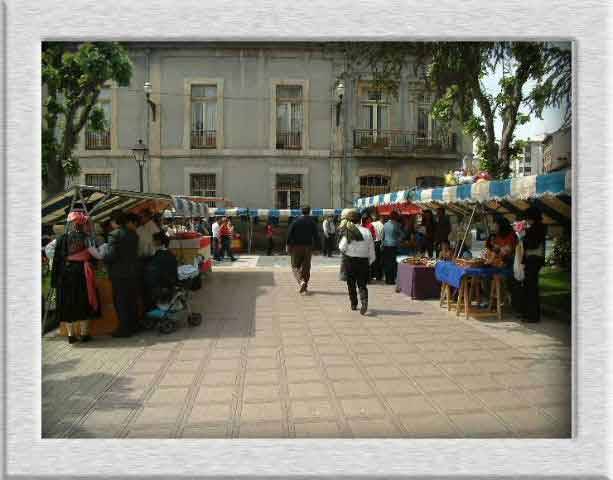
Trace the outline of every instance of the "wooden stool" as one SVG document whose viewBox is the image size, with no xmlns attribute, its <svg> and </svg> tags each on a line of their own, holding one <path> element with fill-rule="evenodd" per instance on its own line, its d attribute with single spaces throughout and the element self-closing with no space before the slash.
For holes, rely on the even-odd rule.
<svg viewBox="0 0 613 480">
<path fill-rule="evenodd" d="M 490 309 L 495 305 L 498 320 L 501 321 L 503 317 L 502 305 L 503 307 L 505 293 L 501 275 L 494 275 L 492 281 L 490 291 L 490 297 L 489 301 Z"/>
<path fill-rule="evenodd" d="M 440 306 L 441 308 L 445 306 L 445 302 L 446 302 L 447 310 L 450 311 L 451 309 L 452 302 L 451 293 L 451 288 L 450 284 L 442 283 L 441 287 L 440 296 Z"/>
</svg>

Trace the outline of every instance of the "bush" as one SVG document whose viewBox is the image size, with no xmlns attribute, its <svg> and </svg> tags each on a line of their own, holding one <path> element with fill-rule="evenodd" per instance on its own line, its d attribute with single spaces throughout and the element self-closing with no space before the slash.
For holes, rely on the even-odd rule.
<svg viewBox="0 0 613 480">
<path fill-rule="evenodd" d="M 554 266 L 566 271 L 570 271 L 572 262 L 572 246 L 570 233 L 566 232 L 560 237 L 555 238 L 553 248 L 546 260 L 547 265 Z"/>
</svg>

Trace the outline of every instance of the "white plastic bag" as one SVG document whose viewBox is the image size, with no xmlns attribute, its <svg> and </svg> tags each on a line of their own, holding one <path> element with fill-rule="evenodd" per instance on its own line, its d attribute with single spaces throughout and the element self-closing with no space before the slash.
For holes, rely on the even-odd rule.
<svg viewBox="0 0 613 480">
<path fill-rule="evenodd" d="M 517 281 L 522 282 L 525 278 L 525 272 L 523 262 L 522 264 L 524 254 L 523 243 L 521 240 L 519 240 L 516 247 L 515 251 L 514 266 L 513 264 L 514 277 Z"/>
</svg>

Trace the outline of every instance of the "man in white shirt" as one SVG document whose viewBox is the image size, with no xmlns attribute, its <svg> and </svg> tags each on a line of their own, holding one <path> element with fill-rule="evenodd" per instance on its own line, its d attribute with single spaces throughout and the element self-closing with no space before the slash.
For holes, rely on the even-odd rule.
<svg viewBox="0 0 613 480">
<path fill-rule="evenodd" d="M 373 278 L 379 281 L 383 279 L 382 251 L 382 247 L 383 233 L 384 225 L 380 218 L 377 214 L 373 214 L 373 220 L 372 225 L 375 230 L 375 237 L 374 242 L 376 259 L 372 267 L 371 272 Z"/>
<path fill-rule="evenodd" d="M 154 243 L 154 235 L 161 231 L 153 219 L 152 211 L 144 210 L 141 216 L 141 224 L 136 231 L 139 239 L 138 248 L 138 253 L 139 257 L 150 258 L 155 254 L 156 250 Z"/>
<path fill-rule="evenodd" d="M 220 247 L 220 226 L 219 219 L 215 217 L 215 221 L 212 225 L 211 230 L 212 228 L 213 244 L 213 254 L 215 260 L 220 261 L 220 255 L 219 251 Z"/>
<path fill-rule="evenodd" d="M 369 230 L 360 225 L 360 215 L 356 209 L 345 209 L 342 214 L 343 220 L 340 231 L 341 237 L 339 244 L 339 249 L 343 254 L 343 265 L 347 283 L 351 309 L 356 311 L 358 303 L 358 292 L 356 292 L 356 283 L 358 288 L 361 304 L 360 313 L 364 316 L 368 307 L 368 293 L 367 286 L 369 278 L 370 265 L 375 262 L 376 258 L 373 238 Z"/>
<path fill-rule="evenodd" d="M 332 217 L 328 215 L 323 222 L 324 247 L 324 254 L 331 258 L 334 248 L 334 244 L 336 233 L 336 227 Z"/>
</svg>

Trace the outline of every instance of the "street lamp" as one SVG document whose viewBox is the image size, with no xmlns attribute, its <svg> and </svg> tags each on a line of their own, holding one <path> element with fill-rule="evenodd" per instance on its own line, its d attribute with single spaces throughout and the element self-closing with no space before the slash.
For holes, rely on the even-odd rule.
<svg viewBox="0 0 613 480">
<path fill-rule="evenodd" d="M 337 100 L 336 109 L 336 125 L 339 126 L 340 122 L 340 115 L 342 102 L 345 91 L 344 83 L 340 80 L 335 87 L 335 92 Z"/>
<path fill-rule="evenodd" d="M 152 112 L 152 121 L 155 122 L 156 120 L 156 105 L 150 98 L 150 97 L 152 90 L 152 84 L 148 81 L 146 81 L 143 86 L 143 89 L 146 97 L 146 101 L 150 107 Z"/>
<path fill-rule="evenodd" d="M 146 162 L 146 158 L 148 150 L 147 146 L 143 143 L 142 139 L 139 139 L 137 144 L 132 148 L 133 157 L 137 164 L 139 168 L 140 192 L 143 192 L 143 169 Z"/>
</svg>

